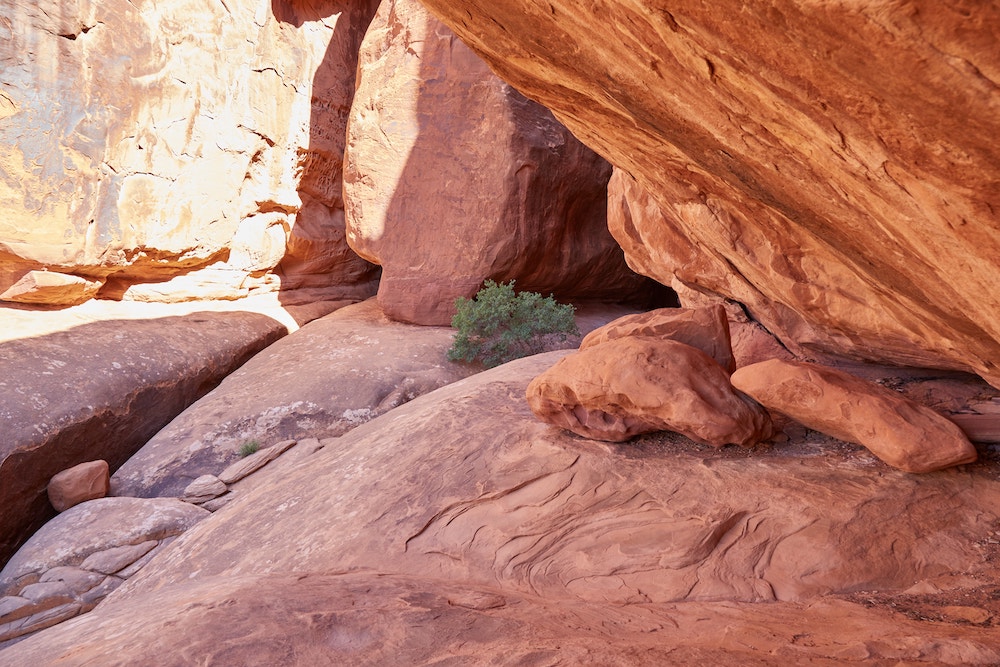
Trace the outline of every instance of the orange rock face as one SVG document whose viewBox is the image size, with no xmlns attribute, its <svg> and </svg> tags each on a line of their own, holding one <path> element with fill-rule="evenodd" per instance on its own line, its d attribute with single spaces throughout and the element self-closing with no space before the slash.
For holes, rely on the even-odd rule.
<svg viewBox="0 0 1000 667">
<path fill-rule="evenodd" d="M 99 460 L 82 463 L 62 471 L 53 476 L 47 487 L 47 494 L 50 502 L 57 511 L 61 512 L 84 501 L 101 498 L 107 495 L 110 487 L 110 473 L 107 461 Z"/>
<path fill-rule="evenodd" d="M 728 320 L 725 309 L 720 305 L 700 309 L 666 308 L 622 317 L 588 334 L 581 342 L 580 350 L 612 340 L 629 336 L 647 337 L 657 339 L 668 339 L 683 343 L 699 349 L 714 359 L 722 368 L 731 373 L 736 367 L 731 344 Z"/>
<path fill-rule="evenodd" d="M 693 2 L 643 3 L 605 0 L 582 7 L 572 0 L 428 0 L 424 3 L 519 90 L 549 107 L 583 141 L 633 176 L 661 209 L 659 220 L 637 220 L 619 237 L 634 268 L 669 284 L 675 276 L 745 302 L 754 316 L 789 343 L 871 360 L 972 370 L 1000 387 L 1000 328 L 998 175 L 1000 171 L 999 52 L 995 47 L 1000 8 L 990 3 L 955 4 L 921 0 L 902 4 Z M 679 264 L 670 258 L 687 253 L 697 264 Z"/>
<path fill-rule="evenodd" d="M 733 385 L 769 408 L 789 416 L 810 428 L 844 440 L 862 445 L 888 464 L 909 472 L 928 472 L 975 461 L 977 457 L 976 450 L 957 425 L 941 415 L 894 392 L 841 371 L 809 363 L 771 360 L 740 368 L 732 377 Z"/>
<path fill-rule="evenodd" d="M 698 442 L 718 446 L 729 444 L 751 445 L 772 436 L 771 423 L 766 411 L 732 389 L 726 371 L 703 351 L 680 342 L 635 336 L 616 338 L 586 348 L 561 360 L 529 383 L 526 396 L 532 411 L 542 420 L 586 437 L 604 441 L 621 442 L 643 433 L 665 430 L 679 432 Z"/>
<path fill-rule="evenodd" d="M 358 45 L 378 2 L 362 0 L 339 4 L 229 0 L 225 3 L 175 2 L 164 4 L 85 0 L 78 2 L 0 0 L 0 15 L 15 29 L 0 40 L 0 210 L 0 293 L 28 270 L 44 267 L 93 279 L 113 276 L 104 296 L 144 300 L 230 298 L 281 288 L 370 282 L 376 269 L 353 254 L 345 244 L 340 175 L 347 113 L 353 94 Z M 162 281 L 186 273 L 167 289 L 133 289 L 137 283 Z M 279 276 L 274 268 L 287 257 Z"/>
<path fill-rule="evenodd" d="M 450 324 L 456 296 L 472 297 L 487 277 L 502 282 L 515 278 L 519 289 L 555 294 L 561 298 L 613 298 L 620 301 L 638 295 L 652 283 L 630 271 L 606 224 L 606 185 L 611 166 L 576 139 L 543 107 L 526 99 L 494 75 L 486 65 L 415 0 L 384 1 L 362 47 L 358 90 L 351 113 L 344 180 L 349 244 L 362 256 L 383 267 L 378 299 L 388 316 L 417 324 Z"/>
</svg>

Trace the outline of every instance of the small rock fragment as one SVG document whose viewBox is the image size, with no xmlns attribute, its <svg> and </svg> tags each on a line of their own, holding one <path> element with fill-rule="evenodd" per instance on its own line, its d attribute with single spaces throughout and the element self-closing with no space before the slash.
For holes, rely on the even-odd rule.
<svg viewBox="0 0 1000 667">
<path fill-rule="evenodd" d="M 134 562 L 150 551 L 157 545 L 157 541 L 151 540 L 134 545 L 125 545 L 108 549 L 94 553 L 87 557 L 79 567 L 83 569 L 108 575 L 116 573 Z"/>
<path fill-rule="evenodd" d="M 105 497 L 108 493 L 110 485 L 110 476 L 108 462 L 101 460 L 97 460 L 83 463 L 60 472 L 53 476 L 48 484 L 47 491 L 50 502 L 57 511 L 61 512 L 82 502 Z"/>
<path fill-rule="evenodd" d="M 206 474 L 199 477 L 190 483 L 185 489 L 181 498 L 183 501 L 196 504 L 208 501 L 221 495 L 227 491 L 227 485 L 215 476 L 210 474 Z"/>
<path fill-rule="evenodd" d="M 285 440 L 258 451 L 228 466 L 217 478 L 226 484 L 231 484 L 251 474 L 271 461 L 288 449 L 296 444 L 297 440 Z"/>
<path fill-rule="evenodd" d="M 74 597 L 72 592 L 64 582 L 55 581 L 31 584 L 23 588 L 19 593 L 20 597 L 27 599 L 36 604 L 48 603 L 47 606 L 53 606 L 71 601 Z"/>
<path fill-rule="evenodd" d="M 0 301 L 56 305 L 76 305 L 84 302 L 95 296 L 105 282 L 101 280 L 91 280 L 78 276 L 51 271 L 33 270 L 28 272 L 19 280 L 0 295 Z"/>
</svg>

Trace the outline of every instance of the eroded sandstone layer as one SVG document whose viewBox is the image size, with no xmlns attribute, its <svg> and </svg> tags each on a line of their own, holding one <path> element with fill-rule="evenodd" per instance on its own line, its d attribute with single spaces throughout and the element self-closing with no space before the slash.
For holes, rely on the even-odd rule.
<svg viewBox="0 0 1000 667">
<path fill-rule="evenodd" d="M 353 295 L 370 294 L 374 268 L 353 254 L 345 243 L 340 177 L 347 114 L 353 95 L 358 46 L 378 3 L 372 0 L 297 2 L 291 0 L 206 2 L 135 3 L 127 1 L 1 0 L 0 5 L 0 218 L 0 293 L 29 270 L 43 267 L 104 282 L 107 296 L 148 300 L 239 297 L 255 291 L 300 287 L 361 286 Z M 168 287 L 142 288 L 135 284 L 174 278 Z M 48 303 L 66 303 L 50 290 Z"/>
<path fill-rule="evenodd" d="M 635 215 L 617 234 L 634 268 L 669 285 L 676 278 L 739 299 L 769 328 L 791 344 L 873 360 L 973 370 L 1000 387 L 1000 291 L 998 287 L 1000 137 L 1000 8 L 996 4 L 925 0 L 897 3 L 655 2 L 544 0 L 426 0 L 426 4 L 506 80 L 553 111 L 577 136 L 631 176 L 661 210 L 650 219 Z M 678 255 L 696 259 L 694 266 L 676 262 Z"/>
</svg>

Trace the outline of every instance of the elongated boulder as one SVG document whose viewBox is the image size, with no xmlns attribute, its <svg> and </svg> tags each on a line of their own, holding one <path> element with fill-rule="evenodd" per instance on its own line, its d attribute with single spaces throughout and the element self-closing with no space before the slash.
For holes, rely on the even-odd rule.
<svg viewBox="0 0 1000 667">
<path fill-rule="evenodd" d="M 0 343 L 0 474 L 0 564 L 54 513 L 45 491 L 53 475 L 83 462 L 104 459 L 113 472 L 178 414 L 259 351 L 288 332 L 281 323 L 265 315 L 247 312 L 203 313 L 154 319 L 92 322 L 61 332 Z"/>
<path fill-rule="evenodd" d="M 633 177 L 663 211 L 662 221 L 636 225 L 618 236 L 633 267 L 669 285 L 675 272 L 709 288 L 693 269 L 657 258 L 678 239 L 713 269 L 707 277 L 723 294 L 749 304 L 752 315 L 790 344 L 808 344 L 818 350 L 898 364 L 972 370 L 1000 388 L 1000 290 L 996 289 L 1000 251 L 1000 209 L 995 205 L 1000 171 L 999 51 L 1000 7 L 995 3 L 943 3 L 932 0 L 893 3 L 743 2 L 660 2 L 545 0 L 426 0 L 426 4 L 507 81 L 554 112 L 583 141 Z M 754 294 L 755 301 L 744 300 L 735 289 Z"/>
<path fill-rule="evenodd" d="M 771 421 L 762 407 L 731 389 L 727 371 L 701 350 L 677 341 L 636 336 L 628 336 L 590 346 L 561 360 L 530 383 L 525 394 L 532 411 L 542 420 L 585 437 L 619 443 L 642 433 L 664 430 L 679 432 L 698 442 L 718 446 L 729 444 L 752 445 L 773 435 Z"/>
<path fill-rule="evenodd" d="M 305 286 L 363 287 L 370 295 L 375 268 L 352 253 L 345 243 L 340 177 L 346 119 L 353 94 L 358 45 L 377 6 L 376 0 L 301 3 L 294 0 L 144 3 L 123 0 L 37 1 L 0 0 L 0 210 L 0 294 L 29 270 L 44 268 L 89 279 L 93 289 L 34 295 L 52 304 L 87 298 L 108 277 L 102 296 L 143 300 L 241 297 L 254 292 Z M 175 280 L 168 289 L 146 286 Z"/>
<path fill-rule="evenodd" d="M 769 360 L 738 369 L 732 376 L 732 384 L 770 409 L 787 415 L 806 426 L 843 440 L 862 445 L 888 464 L 909 472 L 928 472 L 975 461 L 978 453 L 959 427 L 943 416 L 888 389 L 838 370 L 803 362 Z"/>
<path fill-rule="evenodd" d="M 606 226 L 606 186 L 611 166 L 577 140 L 547 109 L 525 98 L 494 75 L 486 65 L 415 0 L 385 0 L 362 45 L 358 88 L 349 123 L 344 185 L 349 243 L 361 256 L 382 266 L 378 300 L 389 317 L 423 325 L 449 324 L 456 296 L 471 297 L 488 277 L 501 282 L 516 279 L 518 288 L 554 294 L 563 299 L 602 298 L 622 301 L 642 297 L 654 284 L 628 270 L 622 253 Z"/>
</svg>

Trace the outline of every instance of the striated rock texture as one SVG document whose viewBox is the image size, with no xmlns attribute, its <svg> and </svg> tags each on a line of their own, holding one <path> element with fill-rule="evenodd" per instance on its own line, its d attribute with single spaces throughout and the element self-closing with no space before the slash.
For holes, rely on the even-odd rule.
<svg viewBox="0 0 1000 667">
<path fill-rule="evenodd" d="M 106 461 L 113 472 L 154 434 L 253 355 L 288 332 L 279 322 L 258 313 L 202 313 L 179 317 L 89 323 L 58 333 L 0 343 L 0 508 L 0 565 L 53 513 L 45 491 L 51 478 L 68 467 L 99 458 Z"/>
<path fill-rule="evenodd" d="M 556 352 L 516 361 L 426 394 L 346 434 L 296 466 L 271 475 L 186 531 L 83 619 L 50 629 L 2 651 L 0 661 L 31 665 L 144 664 L 154 649 L 169 664 L 478 664 L 499 655 L 515 664 L 691 664 L 748 665 L 799 664 L 995 664 L 1000 658 L 1000 639 L 987 617 L 1000 606 L 987 598 L 1000 582 L 994 561 L 999 552 L 987 538 L 1000 527 L 1000 485 L 992 468 L 953 469 L 918 478 L 886 467 L 860 449 L 857 457 L 805 448 L 715 449 L 660 437 L 612 447 L 563 433 L 538 422 L 522 399 L 529 380 L 567 353 Z M 985 605 L 974 622 L 944 623 L 939 616 L 905 615 L 878 600 L 905 589 L 928 600 L 945 587 Z"/>
<path fill-rule="evenodd" d="M 676 276 L 747 303 L 752 315 L 789 343 L 871 360 L 972 370 L 1000 387 L 1000 290 L 996 289 L 1000 251 L 1000 178 L 1000 52 L 995 47 L 1000 26 L 1000 7 L 993 3 L 941 3 L 934 1 L 835 3 L 724 0 L 718 3 L 597 1 L 583 6 L 570 0 L 428 0 L 424 2 L 505 79 L 552 110 L 578 137 L 632 176 L 662 210 L 659 220 L 634 218 L 618 235 L 634 268 L 667 284 Z M 697 260 L 697 269 L 671 259 L 685 254 Z"/>
<path fill-rule="evenodd" d="M 606 224 L 606 186 L 611 166 L 573 137 L 544 107 L 526 99 L 494 75 L 485 64 L 415 0 L 385 0 L 362 45 L 358 90 L 351 113 L 344 179 L 349 243 L 360 255 L 383 267 L 378 300 L 390 318 L 422 324 L 450 324 L 456 296 L 472 297 L 487 277 L 499 281 L 517 280 L 517 288 L 554 294 L 563 299 L 589 298 L 626 300 L 644 297 L 654 284 L 630 271 Z"/>
<path fill-rule="evenodd" d="M 353 254 L 345 243 L 340 177 L 346 119 L 353 92 L 358 46 L 378 3 L 373 0 L 229 0 L 222 2 L 133 3 L 126 0 L 44 0 L 29 3 L 0 0 L 0 209 L 0 293 L 29 269 L 43 267 L 90 278 L 111 278 L 104 295 L 134 299 L 234 298 L 259 290 L 306 286 L 360 286 L 369 291 L 374 268 Z M 168 289 L 148 290 L 134 284 L 175 279 Z M 48 303 L 66 303 L 53 293 Z M 203 268 L 204 273 L 177 277 Z"/>
<path fill-rule="evenodd" d="M 679 341 L 639 336 L 624 336 L 591 345 L 561 360 L 529 383 L 526 396 L 532 411 L 542 420 L 588 438 L 619 443 L 641 434 L 664 430 L 675 431 L 701 443 L 719 446 L 727 444 L 753 445 L 772 436 L 772 421 L 762 407 L 734 390 L 729 381 L 729 373 L 704 351 Z"/>
</svg>

